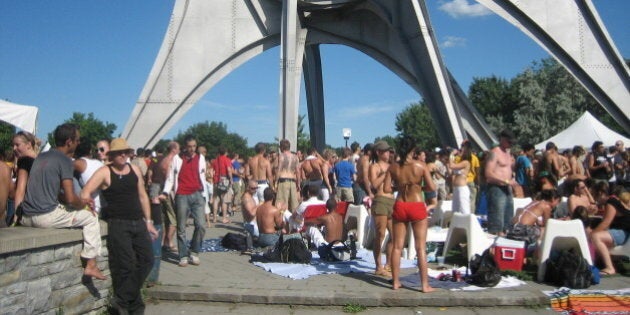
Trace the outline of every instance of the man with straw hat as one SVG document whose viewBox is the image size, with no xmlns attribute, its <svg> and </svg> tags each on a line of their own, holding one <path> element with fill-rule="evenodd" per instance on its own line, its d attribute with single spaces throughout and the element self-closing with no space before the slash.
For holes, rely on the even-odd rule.
<svg viewBox="0 0 630 315">
<path fill-rule="evenodd" d="M 158 234 L 153 225 L 148 197 L 141 171 L 138 167 L 127 162 L 129 157 L 133 152 L 124 139 L 118 138 L 111 142 L 108 157 L 111 163 L 98 169 L 82 190 L 81 195 L 83 200 L 91 202 L 90 194 L 100 189 L 107 205 L 101 210 L 103 218 L 108 222 L 108 239 L 107 243 L 109 266 L 111 272 L 114 295 L 111 301 L 111 306 L 121 314 L 132 313 L 143 313 L 144 307 L 140 290 L 154 263 L 154 257 L 152 247 L 152 239 L 156 238 Z"/>
</svg>

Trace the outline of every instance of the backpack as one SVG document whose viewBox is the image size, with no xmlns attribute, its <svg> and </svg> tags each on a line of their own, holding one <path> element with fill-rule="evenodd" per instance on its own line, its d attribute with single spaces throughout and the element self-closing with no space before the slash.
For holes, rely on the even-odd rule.
<svg viewBox="0 0 630 315">
<path fill-rule="evenodd" d="M 309 264 L 312 257 L 312 253 L 311 253 L 302 239 L 294 238 L 282 241 L 277 242 L 281 243 L 280 250 L 280 261 L 284 263 L 292 263 Z"/>
<path fill-rule="evenodd" d="M 583 256 L 577 253 L 575 249 L 572 248 L 567 250 L 562 250 L 559 255 L 548 259 L 546 263 L 545 281 L 554 285 L 567 287 L 573 289 L 581 289 L 588 288 L 591 284 L 593 276 L 591 267 Z"/>
<path fill-rule="evenodd" d="M 221 242 L 221 246 L 227 249 L 237 250 L 242 251 L 247 249 L 247 243 L 246 236 L 240 234 L 228 232 L 222 239 Z"/>
<path fill-rule="evenodd" d="M 497 266 L 490 249 L 486 249 L 481 255 L 475 254 L 475 256 L 471 259 L 470 264 L 471 275 L 468 282 L 479 287 L 495 287 L 501 280 L 501 274 L 499 269 Z"/>
<path fill-rule="evenodd" d="M 352 259 L 352 252 L 349 246 L 340 240 L 335 240 L 326 245 L 321 245 L 318 249 L 318 253 L 320 257 L 323 261 L 333 262 L 340 261 L 348 261 Z"/>
</svg>

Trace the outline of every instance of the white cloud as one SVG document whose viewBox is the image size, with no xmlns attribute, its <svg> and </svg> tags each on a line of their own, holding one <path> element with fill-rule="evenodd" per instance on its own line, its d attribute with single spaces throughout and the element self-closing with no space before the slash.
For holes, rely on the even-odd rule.
<svg viewBox="0 0 630 315">
<path fill-rule="evenodd" d="M 463 38 L 454 36 L 446 36 L 444 41 L 440 44 L 441 47 L 446 48 L 457 47 L 461 47 L 466 46 L 467 39 Z"/>
<path fill-rule="evenodd" d="M 478 3 L 474 4 L 469 3 L 469 0 L 450 0 L 452 1 L 447 1 L 440 5 L 439 9 L 445 12 L 451 16 L 455 18 L 464 17 L 475 17 L 489 15 L 493 13 L 482 5 Z"/>
</svg>

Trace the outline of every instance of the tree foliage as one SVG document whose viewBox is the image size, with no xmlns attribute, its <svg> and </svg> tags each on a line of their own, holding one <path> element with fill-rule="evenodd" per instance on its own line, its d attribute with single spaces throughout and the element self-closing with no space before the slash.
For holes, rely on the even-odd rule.
<svg viewBox="0 0 630 315">
<path fill-rule="evenodd" d="M 13 125 L 0 121 L 0 147 L 3 151 L 1 153 L 5 159 L 9 158 L 12 153 L 12 138 L 16 131 L 16 129 Z"/>
<path fill-rule="evenodd" d="M 522 142 L 538 143 L 558 133 L 566 128 L 581 116 L 584 111 L 588 111 L 610 128 L 619 132 L 623 133 L 622 129 L 612 118 L 578 82 L 564 67 L 551 58 L 536 62 L 509 81 L 495 77 L 483 78 L 475 78 L 469 89 L 469 97 L 473 105 L 477 108 L 491 128 L 496 133 L 505 128 L 511 129 Z"/>
<path fill-rule="evenodd" d="M 411 104 L 401 112 L 397 114 L 396 119 L 395 126 L 398 133 L 398 138 L 406 136 L 410 137 L 416 141 L 420 148 L 427 149 L 440 146 L 440 142 L 438 134 L 429 111 L 428 106 L 427 107 L 423 100 L 422 102 Z"/>
<path fill-rule="evenodd" d="M 300 115 L 298 116 L 297 139 L 297 150 L 301 150 L 302 152 L 306 152 L 310 149 L 312 145 L 310 137 L 310 134 L 309 134 L 304 131 L 305 127 L 304 120 L 306 116 L 307 115 Z"/>
<path fill-rule="evenodd" d="M 227 149 L 229 153 L 235 152 L 241 155 L 249 154 L 250 152 L 248 148 L 246 139 L 236 133 L 232 133 L 228 132 L 226 124 L 221 122 L 207 122 L 199 123 L 190 126 L 185 132 L 179 132 L 175 138 L 175 140 L 182 144 L 185 137 L 189 134 L 193 135 L 196 138 L 198 146 L 206 146 L 209 157 L 215 157 L 220 146 L 222 146 Z"/>
<path fill-rule="evenodd" d="M 104 122 L 94 117 L 93 113 L 86 114 L 77 112 L 74 112 L 71 118 L 67 119 L 62 123 L 73 123 L 80 126 L 81 140 L 83 142 L 88 141 L 94 147 L 99 140 L 104 139 L 113 139 L 113 134 L 117 127 L 114 123 Z M 47 140 L 53 148 L 55 145 L 53 131 L 47 134 Z"/>
</svg>

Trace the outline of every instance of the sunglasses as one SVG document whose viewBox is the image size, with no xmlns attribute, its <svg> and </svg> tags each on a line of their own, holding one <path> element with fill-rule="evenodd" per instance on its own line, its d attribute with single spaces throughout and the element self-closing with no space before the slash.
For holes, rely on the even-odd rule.
<svg viewBox="0 0 630 315">
<path fill-rule="evenodd" d="M 100 152 L 105 152 L 105 148 L 103 147 L 99 147 L 98 150 Z"/>
<path fill-rule="evenodd" d="M 253 190 L 257 190 L 259 188 L 257 186 L 255 187 L 250 186 L 249 189 Z"/>
</svg>

